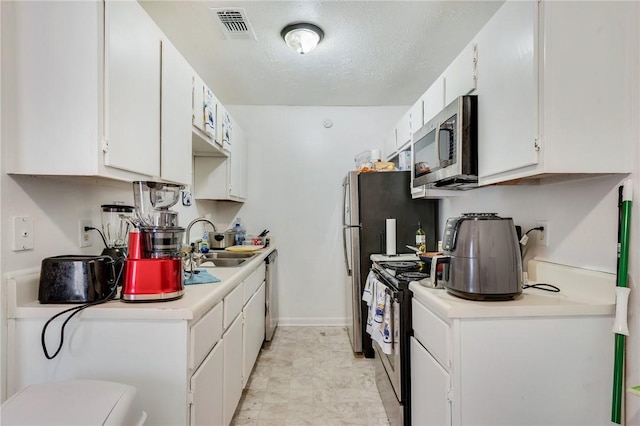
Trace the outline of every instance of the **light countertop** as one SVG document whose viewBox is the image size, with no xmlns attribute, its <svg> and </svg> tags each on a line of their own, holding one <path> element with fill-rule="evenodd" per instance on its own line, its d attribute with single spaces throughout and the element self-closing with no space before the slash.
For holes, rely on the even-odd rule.
<svg viewBox="0 0 640 426">
<path fill-rule="evenodd" d="M 218 303 L 257 268 L 263 263 L 265 258 L 277 247 L 271 246 L 257 251 L 257 255 L 238 267 L 225 267 L 207 268 L 208 272 L 222 281 L 216 283 L 185 285 L 185 294 L 178 300 L 162 302 L 150 302 L 128 303 L 116 300 L 85 309 L 80 315 L 84 318 L 137 319 L 184 320 L 196 320 Z M 37 299 L 39 283 L 39 270 L 19 271 L 5 274 L 5 281 L 7 285 L 7 306 L 8 318 L 48 318 L 65 309 L 71 308 L 80 304 L 40 304 Z"/>
<path fill-rule="evenodd" d="M 409 286 L 414 298 L 446 321 L 455 318 L 478 318 L 556 316 L 603 315 L 612 316 L 615 311 L 615 274 L 594 271 L 536 260 L 531 260 L 528 265 L 529 284 L 540 282 L 552 284 L 560 288 L 561 292 L 555 293 L 532 288 L 525 289 L 519 297 L 511 301 L 470 301 L 449 294 L 446 290 L 429 288 L 413 283 Z"/>
</svg>

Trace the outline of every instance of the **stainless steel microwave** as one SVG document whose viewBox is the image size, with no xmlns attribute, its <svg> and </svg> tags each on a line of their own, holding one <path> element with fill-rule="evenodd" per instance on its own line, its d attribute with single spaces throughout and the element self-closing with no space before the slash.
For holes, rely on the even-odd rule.
<svg viewBox="0 0 640 426">
<path fill-rule="evenodd" d="M 412 142 L 412 170 L 414 187 L 425 185 L 430 188 L 461 189 L 469 189 L 477 187 L 477 159 L 478 155 L 477 146 L 478 133 L 477 118 L 477 95 L 465 95 L 457 98 L 421 128 L 413 134 Z"/>
</svg>

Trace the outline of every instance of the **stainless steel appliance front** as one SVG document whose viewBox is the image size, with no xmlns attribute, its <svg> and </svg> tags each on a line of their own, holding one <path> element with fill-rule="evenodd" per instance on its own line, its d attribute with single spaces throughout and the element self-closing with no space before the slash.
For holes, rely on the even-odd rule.
<svg viewBox="0 0 640 426">
<path fill-rule="evenodd" d="M 358 205 L 358 184 L 357 173 L 348 173 L 342 182 L 343 192 L 343 245 L 346 274 L 345 283 L 347 307 L 347 331 L 354 352 L 358 353 L 363 351 L 361 330 L 362 326 L 361 301 L 362 294 L 360 270 L 360 242 L 359 233 L 360 229 Z"/>
<path fill-rule="evenodd" d="M 408 287 L 408 283 L 405 279 L 390 275 L 385 266 L 395 262 L 387 262 L 383 263 L 373 262 L 372 269 L 379 284 L 383 285 L 391 303 L 390 316 L 390 335 L 393 336 L 390 353 L 386 353 L 378 343 L 374 341 L 373 345 L 376 355 L 375 379 L 389 422 L 393 426 L 407 426 L 411 425 L 410 370 L 409 343 L 411 332 L 411 293 Z"/>
<path fill-rule="evenodd" d="M 477 187 L 477 96 L 472 95 L 458 97 L 442 111 L 413 134 L 412 151 L 413 160 L 412 169 L 414 187 L 425 185 L 435 188 L 468 189 Z"/>
<path fill-rule="evenodd" d="M 278 254 L 277 250 L 275 250 L 265 258 L 266 268 L 266 277 L 265 283 L 266 287 L 265 316 L 265 341 L 271 341 L 277 327 L 279 314 L 277 301 L 278 279 L 277 258 Z"/>
<path fill-rule="evenodd" d="M 365 329 L 368 307 L 362 299 L 366 278 L 371 268 L 371 255 L 385 252 L 385 239 L 386 219 L 395 218 L 397 223 L 396 246 L 401 247 L 415 242 L 415 227 L 420 221 L 427 234 L 427 247 L 435 251 L 438 219 L 438 200 L 413 200 L 410 193 L 407 189 L 410 185 L 410 173 L 406 171 L 361 173 L 352 171 L 342 181 L 343 211 L 342 226 L 344 261 L 345 265 L 344 274 L 348 319 L 348 333 L 355 353 L 361 353 L 368 358 L 373 358 L 375 354 L 370 336 Z"/>
</svg>

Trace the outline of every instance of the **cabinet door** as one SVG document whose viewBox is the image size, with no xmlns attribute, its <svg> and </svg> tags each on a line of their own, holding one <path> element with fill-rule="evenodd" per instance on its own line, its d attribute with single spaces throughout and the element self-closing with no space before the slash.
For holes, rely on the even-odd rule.
<svg viewBox="0 0 640 426">
<path fill-rule="evenodd" d="M 409 111 L 409 122 L 410 139 L 412 138 L 414 133 L 422 127 L 423 123 L 423 117 L 424 113 L 423 106 L 423 101 L 421 97 L 411 108 Z"/>
<path fill-rule="evenodd" d="M 475 69 L 475 43 L 470 43 L 449 66 L 443 74 L 445 79 L 445 105 L 449 105 L 454 100 L 458 97 L 469 93 L 476 88 Z"/>
<path fill-rule="evenodd" d="M 243 367 L 241 354 L 243 350 L 243 320 L 242 315 L 238 315 L 236 319 L 227 330 L 223 336 L 224 348 L 224 392 L 223 401 L 224 425 L 229 425 L 233 417 L 236 408 L 241 398 L 243 386 Z"/>
<path fill-rule="evenodd" d="M 191 378 L 190 383 L 190 389 L 192 401 L 190 409 L 190 426 L 215 426 L 228 424 L 223 422 L 223 345 L 224 341 L 220 341 L 212 350 L 198 369 Z"/>
<path fill-rule="evenodd" d="M 222 149 L 226 151 L 232 151 L 233 133 L 233 126 L 232 119 L 229 113 L 225 107 L 220 103 L 218 103 L 217 108 L 217 116 L 219 125 L 216 128 L 216 140 L 222 145 Z"/>
<path fill-rule="evenodd" d="M 192 124 L 195 128 L 203 132 L 205 131 L 204 122 L 204 92 L 205 88 L 204 83 L 198 75 L 194 73 L 192 77 Z"/>
<path fill-rule="evenodd" d="M 478 46 L 478 88 L 476 92 L 478 96 L 478 168 L 480 184 L 485 177 L 537 163 L 538 157 L 535 147 L 535 139 L 537 132 L 537 89 L 535 64 L 537 60 L 535 52 L 534 28 L 537 12 L 537 2 L 518 1 L 505 3 L 481 31 L 476 38 Z"/>
<path fill-rule="evenodd" d="M 243 312 L 245 320 L 244 323 L 244 347 L 243 387 L 246 386 L 248 379 L 264 341 L 265 335 L 265 285 L 264 282 L 245 306 Z"/>
<path fill-rule="evenodd" d="M 412 336 L 410 346 L 411 368 L 411 417 L 415 424 L 426 426 L 432 425 L 436 426 L 451 425 L 451 403 L 448 397 L 450 389 L 450 376 L 419 342 Z"/>
<path fill-rule="evenodd" d="M 402 147 L 411 140 L 410 111 L 407 111 L 400 119 L 396 126 L 396 135 L 397 133 L 396 142 L 396 149 L 400 149 Z"/>
<path fill-rule="evenodd" d="M 161 35 L 156 25 L 137 2 L 106 1 L 105 6 L 106 53 L 105 64 L 106 94 L 105 116 L 107 149 L 105 155 L 105 165 L 150 176 L 160 176 L 160 69 Z"/>
<path fill-rule="evenodd" d="M 191 139 L 192 129 L 192 73 L 189 64 L 168 40 L 163 40 L 162 47 L 162 97 L 161 120 L 161 177 L 166 180 L 191 186 L 192 180 L 192 144 Z"/>
<path fill-rule="evenodd" d="M 423 103 L 423 124 L 425 124 L 440 112 L 445 106 L 445 92 L 444 79 L 441 75 L 429 88 L 422 97 Z"/>
<path fill-rule="evenodd" d="M 233 141 L 233 150 L 230 155 L 229 159 L 230 163 L 230 195 L 239 199 L 245 200 L 247 197 L 247 172 L 248 150 L 248 142 L 245 134 L 240 127 L 234 124 Z"/>
<path fill-rule="evenodd" d="M 383 158 L 387 158 L 396 152 L 396 128 L 394 127 L 387 132 L 383 141 Z"/>
</svg>

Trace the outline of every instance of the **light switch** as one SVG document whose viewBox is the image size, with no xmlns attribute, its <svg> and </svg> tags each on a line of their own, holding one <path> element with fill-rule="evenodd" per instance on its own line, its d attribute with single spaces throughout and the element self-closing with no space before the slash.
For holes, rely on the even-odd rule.
<svg viewBox="0 0 640 426">
<path fill-rule="evenodd" d="M 13 251 L 19 251 L 30 250 L 34 248 L 34 234 L 33 219 L 28 216 L 12 216 L 13 234 Z"/>
</svg>

